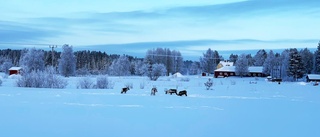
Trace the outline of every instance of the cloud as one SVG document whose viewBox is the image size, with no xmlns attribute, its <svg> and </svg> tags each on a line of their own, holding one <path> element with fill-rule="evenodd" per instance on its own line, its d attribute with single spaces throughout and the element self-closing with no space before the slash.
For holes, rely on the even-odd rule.
<svg viewBox="0 0 320 137">
<path fill-rule="evenodd" d="M 32 42 L 41 41 L 46 38 L 52 37 L 56 37 L 61 34 L 63 33 L 55 30 L 48 30 L 37 27 L 33 27 L 33 26 L 29 24 L 10 22 L 4 21 L 0 21 L 0 41 L 3 42 Z"/>
<path fill-rule="evenodd" d="M 12 42 L 35 41 L 41 42 L 46 41 L 53 43 L 68 43 L 74 45 L 97 45 L 120 46 L 112 43 L 119 43 L 134 52 L 151 47 L 170 47 L 175 48 L 188 49 L 188 53 L 205 49 L 210 46 L 219 49 L 225 49 L 225 47 L 241 49 L 238 45 L 249 44 L 246 47 L 257 45 L 274 45 L 277 43 L 286 46 L 287 42 L 291 44 L 293 39 L 314 39 L 320 37 L 319 32 L 315 31 L 316 24 L 320 23 L 319 17 L 320 9 L 317 5 L 320 5 L 320 0 L 314 0 L 304 1 L 300 0 L 246 0 L 237 2 L 207 5 L 185 6 L 174 6 L 158 9 L 152 8 L 148 10 L 143 9 L 131 11 L 119 10 L 120 12 L 112 12 L 100 10 L 97 11 L 93 10 L 88 11 L 80 10 L 79 12 L 65 13 L 61 10 L 59 15 L 53 16 L 35 16 L 17 19 L 14 21 L 0 23 L 0 40 Z M 284 41 L 284 39 L 289 39 L 289 41 Z M 135 46 L 139 50 L 134 50 Z M 258 39 L 261 41 L 254 41 Z"/>
<path fill-rule="evenodd" d="M 98 50 L 107 52 L 109 54 L 125 54 L 140 57 L 144 57 L 146 51 L 150 49 L 161 48 L 168 48 L 171 50 L 177 50 L 181 52 L 185 59 L 189 59 L 194 60 L 199 58 L 206 50 L 210 48 L 213 50 L 217 50 L 222 55 L 226 58 L 232 53 L 236 54 L 245 53 L 250 54 L 254 54 L 260 49 L 273 50 L 280 51 L 284 49 L 293 47 L 298 48 L 316 48 L 318 40 L 314 39 L 302 40 L 298 40 L 292 39 L 294 40 L 286 39 L 265 41 L 267 40 L 245 39 L 238 39 L 234 40 L 197 40 L 177 41 L 155 42 L 140 42 L 136 43 L 114 44 L 93 45 L 83 46 L 74 46 L 75 50 Z"/>
</svg>

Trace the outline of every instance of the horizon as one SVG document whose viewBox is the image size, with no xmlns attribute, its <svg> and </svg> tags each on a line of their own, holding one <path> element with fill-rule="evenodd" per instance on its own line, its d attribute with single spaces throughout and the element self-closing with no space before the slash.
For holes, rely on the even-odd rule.
<svg viewBox="0 0 320 137">
<path fill-rule="evenodd" d="M 99 49 L 100 46 L 90 46 L 88 47 L 82 46 L 80 47 L 73 47 L 73 50 L 74 52 L 79 51 L 85 51 L 83 50 L 92 51 L 97 51 L 104 52 L 109 55 L 113 54 L 122 55 L 126 55 L 139 58 L 144 58 L 148 49 L 146 49 L 142 54 L 142 51 L 138 53 L 126 52 L 119 54 L 114 50 L 109 50 L 113 48 L 109 47 L 108 50 Z M 241 50 L 217 50 L 220 56 L 221 56 L 225 59 L 223 60 L 228 60 L 230 55 L 233 54 L 239 55 L 242 54 L 251 54 L 253 58 L 253 56 L 261 49 L 246 49 L 248 50 L 243 49 Z M 38 46 L 40 45 L 36 46 L 38 47 L 30 45 L 26 47 L 22 46 L 9 46 L 12 48 L 4 48 L 1 46 L 0 45 L 0 50 L 10 49 L 15 50 L 21 50 L 26 48 L 28 49 L 32 48 L 41 49 L 46 51 L 50 51 L 49 45 L 44 45 Z M 185 62 L 187 60 L 195 61 L 199 61 L 200 57 L 203 57 L 203 54 L 209 49 L 207 49 L 196 55 L 186 55 L 182 52 L 180 52 Z M 267 53 L 271 50 L 275 53 L 277 53 L 281 54 L 281 52 L 287 49 L 291 49 L 289 48 L 280 48 L 278 49 L 264 49 Z M 61 52 L 62 50 L 62 45 L 60 45 L 55 48 L 55 51 Z M 313 48 L 308 48 L 312 53 L 316 51 L 317 50 L 316 46 Z M 303 49 L 305 48 L 295 48 L 299 50 Z M 156 48 L 164 48 L 162 47 L 153 47 Z M 210 50 L 216 50 L 214 49 L 210 48 L 212 49 Z M 114 46 L 118 46 L 116 45 L 111 45 Z M 173 50 L 169 48 L 171 51 Z M 174 49 L 177 51 L 180 51 L 178 50 Z"/>
</svg>

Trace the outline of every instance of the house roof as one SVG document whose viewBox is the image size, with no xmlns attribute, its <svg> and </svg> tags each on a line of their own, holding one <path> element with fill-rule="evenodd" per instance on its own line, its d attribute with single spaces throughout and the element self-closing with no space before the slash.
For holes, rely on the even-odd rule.
<svg viewBox="0 0 320 137">
<path fill-rule="evenodd" d="M 320 80 L 320 75 L 318 74 L 309 74 L 307 75 L 309 79 L 316 80 Z"/>
<path fill-rule="evenodd" d="M 235 66 L 225 66 L 221 68 L 220 68 L 214 71 L 218 71 L 219 73 L 219 71 L 226 72 L 235 72 Z M 249 68 L 249 72 L 262 73 L 263 71 L 263 67 L 249 67 L 248 70 Z"/>
<path fill-rule="evenodd" d="M 223 66 L 233 66 L 234 62 L 226 61 L 220 61 L 219 63 Z"/>
<path fill-rule="evenodd" d="M 8 70 L 21 70 L 23 68 L 21 67 L 12 67 Z"/>
</svg>

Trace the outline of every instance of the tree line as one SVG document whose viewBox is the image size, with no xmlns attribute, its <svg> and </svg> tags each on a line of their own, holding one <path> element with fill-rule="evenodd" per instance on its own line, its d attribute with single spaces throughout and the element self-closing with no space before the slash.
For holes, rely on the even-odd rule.
<svg viewBox="0 0 320 137">
<path fill-rule="evenodd" d="M 51 66 L 65 76 L 97 74 L 105 74 L 117 76 L 140 75 L 148 76 L 151 80 L 156 80 L 159 76 L 173 74 L 177 72 L 184 74 L 196 75 L 204 72 L 207 73 L 213 73 L 220 61 L 227 60 L 234 62 L 238 74 L 245 75 L 248 71 L 249 66 L 263 66 L 263 72 L 267 75 L 272 75 L 272 70 L 276 67 L 281 70 L 281 77 L 288 79 L 292 78 L 293 79 L 301 78 L 306 74 L 314 73 L 316 74 L 320 74 L 320 41 L 318 44 L 317 50 L 313 52 L 306 48 L 301 50 L 295 49 L 297 48 L 286 49 L 280 53 L 275 53 L 271 50 L 267 51 L 263 49 L 257 51 L 257 53 L 253 56 L 250 54 L 243 54 L 239 55 L 235 54 L 231 54 L 228 59 L 224 59 L 217 50 L 208 49 L 199 59 L 199 61 L 184 60 L 182 55 L 179 51 L 166 48 L 148 49 L 144 58 L 139 58 L 127 55 L 107 54 L 106 52 L 85 50 L 83 51 L 73 51 L 73 47 L 65 44 L 62 52 L 52 51 L 47 51 L 33 48 L 31 49 L 13 50 L 9 49 L 0 50 L 0 71 L 7 72 L 10 67 L 15 66 L 23 66 L 25 70 L 43 70 L 47 67 Z M 62 69 L 64 65 L 73 68 L 66 68 Z M 68 62 L 72 62 L 72 64 L 68 64 Z"/>
</svg>

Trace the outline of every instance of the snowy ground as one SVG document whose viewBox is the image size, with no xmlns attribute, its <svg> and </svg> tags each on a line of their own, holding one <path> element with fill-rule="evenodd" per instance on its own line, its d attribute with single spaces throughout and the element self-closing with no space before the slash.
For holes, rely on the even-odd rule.
<svg viewBox="0 0 320 137">
<path fill-rule="evenodd" d="M 109 77 L 115 84 L 114 89 L 76 89 L 77 78 L 68 78 L 69 86 L 65 89 L 47 89 L 19 88 L 14 86 L 15 79 L 2 79 L 4 83 L 0 87 L 0 136 L 5 137 L 126 137 L 130 136 L 139 137 L 233 137 L 237 136 L 252 137 L 270 137 L 274 136 L 303 137 L 320 137 L 320 87 L 304 82 L 281 83 L 281 84 L 267 82 L 262 78 L 213 78 L 214 86 L 212 90 L 205 90 L 204 83 L 210 77 L 189 76 L 190 82 L 183 82 L 176 78 L 163 77 L 158 81 L 150 81 L 143 77 Z M 188 97 L 164 94 L 164 88 L 177 88 L 180 90 L 187 89 Z M 121 88 L 128 83 L 132 83 L 134 87 L 125 94 L 120 94 Z M 154 96 L 150 96 L 150 90 L 153 86 L 157 86 L 159 92 Z M 145 88 L 140 90 L 140 83 L 145 83 Z M 252 80 L 255 84 L 249 84 Z"/>
</svg>

